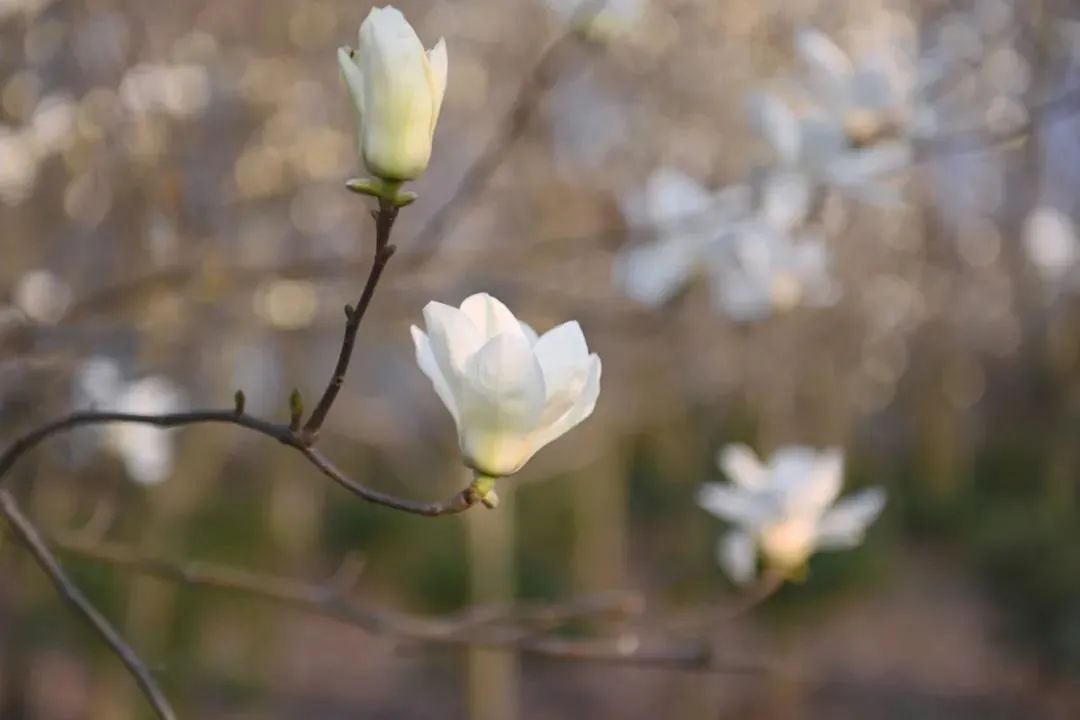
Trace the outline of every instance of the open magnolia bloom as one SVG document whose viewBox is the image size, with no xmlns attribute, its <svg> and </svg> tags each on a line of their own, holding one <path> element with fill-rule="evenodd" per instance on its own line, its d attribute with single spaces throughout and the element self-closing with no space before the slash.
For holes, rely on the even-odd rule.
<svg viewBox="0 0 1080 720">
<path fill-rule="evenodd" d="M 812 199 L 814 190 L 822 186 L 831 187 L 850 197 L 877 205 L 892 206 L 900 204 L 900 195 L 889 178 L 910 164 L 911 156 L 910 143 L 899 140 L 879 142 L 864 147 L 853 143 L 838 118 L 815 108 L 806 109 L 797 114 L 787 102 L 772 93 L 762 92 L 754 95 L 750 102 L 750 120 L 758 134 L 770 144 L 778 162 L 771 172 L 785 175 L 786 192 L 793 200 L 804 197 L 807 204 Z"/>
<path fill-rule="evenodd" d="M 812 100 L 841 126 L 853 145 L 864 147 L 887 138 L 905 135 L 913 110 L 911 106 L 915 90 L 910 79 L 914 58 L 899 58 L 897 52 L 888 52 L 889 48 L 857 62 L 826 35 L 818 30 L 805 28 L 796 35 L 796 50 L 807 72 L 807 84 L 812 94 Z M 882 39 L 887 46 L 889 39 Z"/>
<path fill-rule="evenodd" d="M 578 322 L 563 323 L 539 337 L 528 325 L 520 322 L 503 304 L 485 292 L 468 297 L 458 308 L 432 301 L 423 310 L 427 333 L 415 326 L 411 328 L 418 364 L 455 420 L 464 462 L 480 475 L 492 478 L 507 476 L 519 471 L 534 453 L 586 419 L 594 409 L 599 391 L 601 363 L 597 355 L 590 353 Z"/>
<path fill-rule="evenodd" d="M 804 174 L 784 168 L 769 168 L 751 187 L 739 185 L 712 192 L 678 170 L 663 168 L 653 173 L 641 197 L 628 202 L 623 212 L 632 223 L 656 230 L 652 240 L 630 246 L 620 252 L 614 264 L 615 282 L 628 296 L 651 307 L 662 306 L 699 275 L 707 277 L 715 309 L 738 322 L 762 321 L 774 312 L 801 306 L 823 307 L 834 303 L 838 294 L 830 272 L 828 252 L 823 237 L 804 228 L 810 211 L 812 187 Z"/>
<path fill-rule="evenodd" d="M 829 307 L 839 298 L 839 291 L 830 271 L 830 258 L 824 237 L 814 232 L 804 232 L 794 235 L 771 226 L 761 220 L 753 220 L 746 223 L 733 235 L 727 249 L 713 260 L 711 268 L 711 294 L 714 308 L 737 322 L 755 322 L 798 307 Z"/>
<path fill-rule="evenodd" d="M 725 241 L 735 222 L 746 216 L 750 207 L 750 190 L 742 185 L 713 193 L 692 178 L 673 168 L 660 168 L 651 175 L 643 192 L 634 194 L 624 205 L 623 213 L 632 226 L 642 226 L 650 229 L 650 240 L 626 247 L 618 254 L 613 268 L 615 283 L 631 298 L 651 307 L 658 307 L 669 301 L 700 272 L 707 269 L 708 260 Z"/>
<path fill-rule="evenodd" d="M 372 174 L 385 182 L 400 182 L 415 179 L 423 173 L 429 162 L 433 138 L 447 83 L 448 60 L 445 42 L 441 40 L 428 52 L 401 12 L 392 7 L 373 8 L 360 27 L 358 48 L 341 47 L 338 51 L 339 64 L 357 113 L 359 144 L 364 163 Z"/>
<path fill-rule="evenodd" d="M 723 448 L 718 457 L 719 466 L 731 480 L 731 484 L 709 483 L 701 488 L 697 500 L 703 508 L 735 526 L 721 539 L 718 549 L 718 560 L 732 579 L 739 584 L 749 582 L 755 574 L 757 552 L 761 553 L 767 566 L 787 576 L 798 576 L 814 551 L 851 548 L 862 542 L 866 529 L 879 515 L 885 504 L 885 492 L 879 488 L 868 489 L 837 502 L 842 487 L 843 457 L 839 449 L 819 451 L 805 446 L 789 446 L 776 451 L 765 465 L 746 445 L 734 444 Z"/>
</svg>

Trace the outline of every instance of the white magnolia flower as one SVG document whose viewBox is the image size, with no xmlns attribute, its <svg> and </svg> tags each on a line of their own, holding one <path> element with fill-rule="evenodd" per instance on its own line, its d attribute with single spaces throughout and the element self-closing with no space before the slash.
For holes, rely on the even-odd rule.
<svg viewBox="0 0 1080 720">
<path fill-rule="evenodd" d="M 371 173 L 384 181 L 397 182 L 415 179 L 423 173 L 429 162 L 433 137 L 447 82 L 448 60 L 445 42 L 442 38 L 430 51 L 426 51 L 412 27 L 397 8 L 372 8 L 360 29 L 358 48 L 341 47 L 338 52 L 339 63 L 358 115 L 359 146 L 364 163 Z"/>
<path fill-rule="evenodd" d="M 92 402 L 96 409 L 143 415 L 160 415 L 178 411 L 183 403 L 182 393 L 170 380 L 159 376 L 150 376 L 129 382 L 123 380 L 119 369 L 113 361 L 105 358 L 95 358 L 84 365 L 79 375 L 78 384 L 80 400 Z M 148 425 L 129 423 L 106 424 L 99 437 L 105 448 L 120 458 L 129 477 L 140 485 L 155 485 L 167 479 L 174 465 L 175 451 L 172 432 Z"/>
<path fill-rule="evenodd" d="M 626 35 L 634 30 L 644 20 L 648 0 L 546 0 L 549 7 L 586 38 L 599 42 L 608 42 Z"/>
<path fill-rule="evenodd" d="M 628 247 L 617 256 L 614 266 L 614 278 L 617 285 L 631 298 L 651 307 L 658 307 L 669 301 L 699 272 L 707 269 L 710 257 L 725 240 L 734 223 L 748 213 L 750 204 L 748 188 L 740 186 L 713 193 L 679 170 L 661 167 L 651 175 L 643 193 L 635 194 L 624 204 L 623 213 L 631 225 L 648 228 L 652 239 Z"/>
<path fill-rule="evenodd" d="M 833 188 L 848 196 L 877 205 L 892 206 L 900 204 L 898 190 L 887 179 L 910 164 L 912 155 L 911 144 L 903 140 L 889 140 L 863 146 L 852 142 L 843 124 L 834 117 L 812 108 L 797 114 L 788 103 L 774 94 L 762 92 L 755 95 L 750 101 L 750 117 L 755 129 L 771 146 L 776 156 L 776 166 L 769 171 L 785 177 L 790 204 L 796 208 L 798 202 L 809 204 L 815 190 L 822 186 Z"/>
<path fill-rule="evenodd" d="M 725 570 L 735 582 L 744 583 L 752 579 L 756 564 L 756 552 L 760 551 L 767 565 L 778 571 L 789 575 L 798 573 L 814 551 L 851 548 L 862 542 L 866 529 L 879 515 L 885 504 L 885 492 L 879 488 L 868 489 L 837 502 L 843 483 L 843 455 L 838 449 L 819 451 L 804 446 L 791 446 L 776 451 L 766 466 L 746 445 L 735 444 L 725 447 L 718 456 L 719 465 L 732 482 L 728 484 L 708 483 L 701 488 L 697 500 L 704 509 L 735 525 L 718 545 L 718 558 Z"/>
<path fill-rule="evenodd" d="M 905 66 L 887 48 L 857 62 L 826 35 L 814 29 L 805 28 L 796 35 L 796 50 L 807 71 L 807 83 L 812 93 L 812 100 L 838 123 L 855 145 L 865 146 L 883 137 L 901 133 L 911 112 L 910 105 L 912 89 L 906 79 Z"/>
<path fill-rule="evenodd" d="M 768 170 L 753 187 L 735 186 L 712 193 L 680 171 L 666 168 L 654 171 L 641 198 L 633 197 L 623 210 L 630 223 L 655 231 L 652 240 L 627 247 L 614 260 L 615 282 L 628 296 L 653 308 L 665 304 L 699 274 L 708 277 L 714 308 L 739 322 L 762 320 L 774 313 L 802 305 L 820 307 L 831 305 L 838 295 L 830 273 L 828 252 L 823 238 L 804 229 L 810 210 L 812 189 L 808 180 L 797 171 L 781 167 Z"/>
<path fill-rule="evenodd" d="M 835 303 L 840 293 L 831 275 L 829 254 L 824 237 L 817 233 L 805 232 L 794 236 L 758 219 L 743 224 L 732 237 L 728 250 L 713 261 L 711 289 L 714 309 L 739 322 L 751 322 L 765 319 L 774 313 L 788 311 L 800 306 L 824 308 Z"/>
<path fill-rule="evenodd" d="M 430 301 L 423 311 L 427 333 L 415 326 L 411 328 L 418 364 L 455 420 L 457 426 L 461 451 L 467 465 L 485 477 L 503 477 L 519 471 L 535 452 L 579 424 L 591 414 L 598 398 L 601 367 L 599 356 L 590 353 L 578 322 L 566 322 L 539 337 L 529 326 L 519 322 L 503 304 L 486 293 L 470 296 L 458 308 Z"/>
</svg>

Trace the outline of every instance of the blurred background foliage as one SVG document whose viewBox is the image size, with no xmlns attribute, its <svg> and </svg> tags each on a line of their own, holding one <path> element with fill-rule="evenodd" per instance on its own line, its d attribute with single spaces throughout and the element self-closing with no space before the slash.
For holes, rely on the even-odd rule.
<svg viewBox="0 0 1080 720">
<path fill-rule="evenodd" d="M 604 362 L 604 389 L 594 418 L 532 461 L 499 512 L 431 520 L 394 513 L 349 497 L 268 439 L 203 426 L 170 433 L 74 432 L 23 458 L 11 477 L 35 518 L 49 533 L 102 525 L 106 536 L 167 557 L 207 559 L 319 583 L 351 552 L 365 560 L 358 595 L 390 610 L 448 614 L 489 599 L 557 600 L 606 589 L 641 589 L 657 626 L 727 600 L 732 590 L 714 560 L 721 525 L 695 505 L 697 486 L 720 477 L 713 458 L 723 444 L 743 441 L 764 452 L 795 443 L 846 448 L 848 488 L 885 485 L 890 505 L 862 548 L 814 558 L 807 581 L 789 586 L 745 622 L 718 630 L 725 656 L 774 658 L 778 668 L 811 669 L 818 681 L 801 682 L 780 671 L 749 678 L 524 658 L 514 714 L 525 717 L 1071 718 L 1080 712 L 1080 257 L 1074 225 L 1080 212 L 1080 10 L 1067 0 L 661 0 L 612 3 L 600 22 L 574 33 L 564 4 L 530 0 L 400 1 L 426 45 L 446 35 L 451 75 L 431 166 L 394 232 L 399 249 L 365 324 L 349 380 L 324 432 L 326 452 L 363 482 L 404 496 L 438 499 L 461 487 L 452 424 L 413 361 L 407 328 L 430 298 L 456 304 L 472 291 L 491 291 L 540 330 L 576 317 Z M 5 438 L 88 403 L 161 412 L 178 407 L 228 406 L 241 387 L 251 412 L 284 420 L 292 387 L 316 398 L 338 351 L 344 304 L 354 300 L 366 271 L 372 234 L 365 203 L 341 187 L 358 170 L 349 105 L 337 74 L 335 47 L 351 42 L 371 3 L 358 0 L 163 2 L 124 0 L 0 0 L 0 430 Z M 894 179 L 903 201 L 882 208 L 830 190 L 819 200 L 835 303 L 786 309 L 748 323 L 719 312 L 697 280 L 657 309 L 628 299 L 613 274 L 618 257 L 673 230 L 630 209 L 655 171 L 672 167 L 711 191 L 746 181 L 772 157 L 745 110 L 753 93 L 799 82 L 792 38 L 804 26 L 820 29 L 854 54 L 903 47 L 909 61 L 933 60 L 943 75 L 924 101 L 934 120 L 911 137 L 912 162 Z M 155 669 L 186 718 L 484 717 L 468 700 L 459 652 L 413 646 L 284 609 L 71 560 L 74 576 Z M 144 718 L 142 699 L 109 654 L 66 610 L 20 548 L 0 535 L 0 718 Z M 511 563 L 505 587 L 487 591 L 470 584 L 471 533 L 495 532 Z"/>
</svg>

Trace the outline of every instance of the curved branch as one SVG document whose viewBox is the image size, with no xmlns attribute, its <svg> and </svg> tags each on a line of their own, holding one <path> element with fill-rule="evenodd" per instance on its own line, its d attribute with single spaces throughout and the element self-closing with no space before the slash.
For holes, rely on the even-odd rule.
<svg viewBox="0 0 1080 720">
<path fill-rule="evenodd" d="M 116 423 L 128 423 L 143 424 L 166 428 L 212 423 L 236 425 L 273 439 L 297 451 L 323 474 L 339 485 L 363 500 L 403 512 L 430 517 L 464 512 L 480 501 L 470 486 L 445 501 L 424 503 L 396 497 L 368 487 L 352 479 L 313 447 L 309 446 L 303 437 L 284 424 L 274 423 L 232 410 L 198 410 L 186 412 L 158 415 L 97 411 L 76 412 L 33 430 L 15 440 L 0 456 L 0 486 L 4 485 L 4 478 L 21 456 L 49 437 L 82 426 Z"/>
</svg>

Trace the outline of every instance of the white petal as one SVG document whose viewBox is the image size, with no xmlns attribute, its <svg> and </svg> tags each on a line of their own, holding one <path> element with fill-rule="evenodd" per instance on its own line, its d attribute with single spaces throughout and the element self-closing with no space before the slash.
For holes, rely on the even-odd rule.
<svg viewBox="0 0 1080 720">
<path fill-rule="evenodd" d="M 617 257 L 613 268 L 616 284 L 631 298 L 650 307 L 658 307 L 669 301 L 687 284 L 694 272 L 698 262 L 698 254 L 694 248 L 674 241 L 650 243 L 621 251 Z"/>
<path fill-rule="evenodd" d="M 725 475 L 734 483 L 748 490 L 760 489 L 764 486 L 766 478 L 766 469 L 751 448 L 744 444 L 730 444 L 721 449 L 717 456 L 718 465 Z"/>
<path fill-rule="evenodd" d="M 811 173 L 819 175 L 826 174 L 829 164 L 848 153 L 850 144 L 845 127 L 837 118 L 819 113 L 812 113 L 798 120 L 804 140 L 799 160 L 802 166 Z"/>
<path fill-rule="evenodd" d="M 812 234 L 807 234 L 794 246 L 791 258 L 793 274 L 801 280 L 803 291 L 802 303 L 807 306 L 818 307 L 827 307 L 833 305 L 839 298 L 839 290 L 831 275 L 830 266 L 830 255 L 823 236 Z"/>
<path fill-rule="evenodd" d="M 569 431 L 589 417 L 594 410 L 599 394 L 602 369 L 601 361 L 597 355 L 593 354 L 588 357 L 585 365 L 583 382 L 578 380 L 582 377 L 578 374 L 571 384 L 563 386 L 562 392 L 554 395 L 549 395 L 541 420 L 541 424 L 534 436 L 534 450 L 538 450 Z"/>
<path fill-rule="evenodd" d="M 362 117 L 364 113 L 364 85 L 363 74 L 355 59 L 355 53 L 351 48 L 341 47 L 338 51 L 338 62 L 350 96 L 357 111 Z"/>
<path fill-rule="evenodd" d="M 118 409 L 123 412 L 138 414 L 164 414 L 175 412 L 181 404 L 181 394 L 178 388 L 168 379 L 158 376 L 150 376 L 130 383 L 123 392 L 117 404 Z"/>
<path fill-rule="evenodd" d="M 535 346 L 539 339 L 539 336 L 530 324 L 524 322 L 520 322 L 522 332 L 531 346 Z"/>
<path fill-rule="evenodd" d="M 737 584 L 743 585 L 752 580 L 756 570 L 756 548 L 753 538 L 747 533 L 740 531 L 731 531 L 721 538 L 717 548 L 718 561 L 731 580 Z"/>
<path fill-rule="evenodd" d="M 775 452 L 770 461 L 771 482 L 781 497 L 787 514 L 794 516 L 819 516 L 836 499 L 842 487 L 843 457 L 839 450 L 832 449 L 819 453 L 811 448 L 803 446 L 788 446 Z"/>
<path fill-rule="evenodd" d="M 700 183 L 688 175 L 677 169 L 663 167 L 653 172 L 647 183 L 645 204 L 649 220 L 654 223 L 670 222 L 706 212 L 712 205 L 714 200 L 712 194 Z"/>
<path fill-rule="evenodd" d="M 773 310 L 772 299 L 768 286 L 739 273 L 730 271 L 716 276 L 711 284 L 711 305 L 715 311 L 739 323 L 751 323 L 768 318 Z"/>
<path fill-rule="evenodd" d="M 434 47 L 427 52 L 432 90 L 432 100 L 433 108 L 431 129 L 433 134 L 441 109 L 447 84 L 448 72 L 448 59 L 446 43 L 444 38 L 440 38 Z"/>
<path fill-rule="evenodd" d="M 573 383 L 574 377 L 583 375 L 589 363 L 589 350 L 579 323 L 575 321 L 570 321 L 553 328 L 540 337 L 533 348 L 542 369 L 549 398 Z"/>
<path fill-rule="evenodd" d="M 852 98 L 858 106 L 871 110 L 883 111 L 895 106 L 901 102 L 896 83 L 893 78 L 883 67 L 859 67 L 853 74 L 851 81 Z"/>
<path fill-rule="evenodd" d="M 912 153 L 910 145 L 904 142 L 891 142 L 881 144 L 865 149 L 844 153 L 833 158 L 826 165 L 827 179 L 842 190 L 859 199 L 882 207 L 896 207 L 903 204 L 898 190 L 883 184 L 879 181 L 904 169 L 911 163 Z"/>
<path fill-rule="evenodd" d="M 849 56 L 826 35 L 814 29 L 804 29 L 796 35 L 796 49 L 810 74 L 810 79 L 820 96 L 815 98 L 833 109 L 843 111 L 850 100 L 853 67 Z"/>
<path fill-rule="evenodd" d="M 460 417 L 460 438 L 464 454 L 473 467 L 489 475 L 500 476 L 515 473 L 532 453 L 530 437 L 537 428 L 544 407 L 546 395 L 542 371 L 526 339 L 519 334 L 503 334 L 492 339 L 470 358 L 457 393 Z"/>
<path fill-rule="evenodd" d="M 773 232 L 758 222 L 742 223 L 731 241 L 733 245 L 724 252 L 715 254 L 710 263 L 710 292 L 713 309 L 738 322 L 751 322 L 767 318 L 772 310 L 771 286 L 773 271 Z"/>
<path fill-rule="evenodd" d="M 804 223 L 810 211 L 814 188 L 809 177 L 804 172 L 775 170 L 764 176 L 761 189 L 760 214 L 763 221 L 771 227 L 783 232 L 789 232 Z"/>
<path fill-rule="evenodd" d="M 521 325 L 510 310 L 501 302 L 487 293 L 477 293 L 464 300 L 460 307 L 461 312 L 471 320 L 485 342 L 501 334 L 507 334 L 525 338 Z"/>
<path fill-rule="evenodd" d="M 840 549 L 853 547 L 862 542 L 866 529 L 880 514 L 886 504 L 886 494 L 881 488 L 870 488 L 844 499 L 838 503 L 821 518 L 817 528 L 816 545 L 823 549 Z"/>
<path fill-rule="evenodd" d="M 457 403 L 450 385 L 445 377 L 433 352 L 427 335 L 414 325 L 411 329 L 411 334 L 414 342 L 417 362 L 421 370 L 430 380 L 437 394 L 458 424 L 459 417 Z"/>
<path fill-rule="evenodd" d="M 697 501 L 701 507 L 714 515 L 746 529 L 756 529 L 767 519 L 771 512 L 767 498 L 741 487 L 718 483 L 706 483 L 698 490 Z"/>
<path fill-rule="evenodd" d="M 458 377 L 462 375 L 469 360 L 483 345 L 484 339 L 472 321 L 457 308 L 433 301 L 427 304 L 423 311 L 431 348 L 443 374 L 452 388 L 456 388 Z"/>
<path fill-rule="evenodd" d="M 793 164 L 800 155 L 803 140 L 801 125 L 787 104 L 774 94 L 762 92 L 751 97 L 748 110 L 751 122 L 757 131 L 770 145 L 780 160 L 787 164 Z"/>
<path fill-rule="evenodd" d="M 128 425 L 116 430 L 112 443 L 122 460 L 128 476 L 137 483 L 144 485 L 156 485 L 167 479 L 173 468 L 174 451 L 172 438 L 166 433 L 155 427 Z"/>
</svg>

